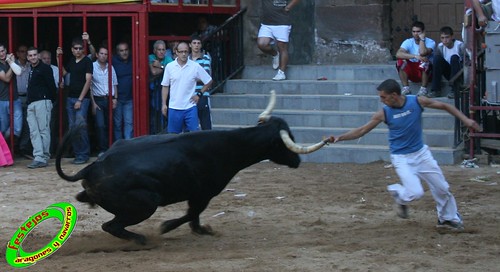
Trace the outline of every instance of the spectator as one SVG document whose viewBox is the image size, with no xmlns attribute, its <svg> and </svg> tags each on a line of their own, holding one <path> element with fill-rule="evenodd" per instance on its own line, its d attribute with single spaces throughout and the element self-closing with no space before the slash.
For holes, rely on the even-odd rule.
<svg viewBox="0 0 500 272">
<path fill-rule="evenodd" d="M 440 29 L 440 37 L 441 43 L 439 43 L 436 49 L 436 53 L 433 60 L 432 79 L 433 77 L 431 92 L 429 93 L 429 97 L 441 96 L 441 77 L 443 76 L 448 80 L 456 75 L 460 70 L 464 52 L 464 46 L 463 42 L 454 39 L 452 27 L 446 26 Z M 454 90 L 451 90 L 447 95 L 450 99 L 454 98 Z"/>
<path fill-rule="evenodd" d="M 417 94 L 418 96 L 427 95 L 427 86 L 432 78 L 432 69 L 433 53 L 435 46 L 435 41 L 429 38 L 426 38 L 425 31 L 425 24 L 419 21 L 417 21 L 412 24 L 412 33 L 413 37 L 404 40 L 396 54 L 397 62 L 396 67 L 403 86 L 402 95 L 411 94 L 409 86 L 409 79 L 413 82 L 421 82 L 421 88 Z"/>
<path fill-rule="evenodd" d="M 288 49 L 289 36 L 292 28 L 291 23 L 290 10 L 301 0 L 285 0 L 281 1 L 267 0 L 262 0 L 262 22 L 259 30 L 257 42 L 259 48 L 263 53 L 274 56 L 272 64 L 274 70 L 279 69 L 273 80 L 286 80 L 286 75 L 285 74 L 289 58 Z M 276 41 L 277 50 L 273 49 L 271 43 Z"/>
<path fill-rule="evenodd" d="M 91 89 L 92 109 L 94 115 L 95 113 L 95 123 L 97 131 L 98 147 L 99 157 L 109 148 L 109 141 L 108 126 L 110 118 L 109 113 L 109 97 L 112 96 L 112 108 L 115 109 L 117 102 L 117 88 L 118 82 L 116 72 L 111 65 L 112 77 L 111 81 L 112 91 L 109 90 L 109 66 L 107 62 L 108 58 L 108 49 L 102 46 L 98 50 L 96 60 L 93 64 L 93 69 Z"/>
<path fill-rule="evenodd" d="M 488 20 L 499 21 L 500 21 L 500 0 L 472 0 L 472 4 L 478 20 L 478 24 L 483 27 L 487 25 L 488 24 Z"/>
<path fill-rule="evenodd" d="M 112 61 L 113 67 L 116 72 L 118 84 L 117 89 L 118 96 L 117 103 L 114 113 L 114 140 L 125 139 L 129 139 L 134 136 L 133 123 L 133 96 L 132 92 L 133 88 L 133 72 L 131 55 L 130 55 L 128 42 L 119 42 L 116 47 L 117 54 L 114 55 Z"/>
<path fill-rule="evenodd" d="M 199 122 L 196 105 L 200 97 L 208 90 L 212 83 L 212 79 L 208 73 L 197 63 L 188 59 L 189 47 L 187 43 L 181 42 L 177 47 L 176 52 L 178 56 L 175 61 L 166 65 L 162 83 L 162 112 L 165 117 L 168 110 L 168 124 L 167 133 L 181 133 L 184 127 L 189 131 L 195 131 L 199 130 Z M 204 84 L 200 91 L 196 91 L 197 80 L 201 80 Z"/>
<path fill-rule="evenodd" d="M 21 155 L 29 159 L 33 159 L 32 154 L 33 150 L 30 139 L 30 133 L 29 128 L 26 117 L 27 117 L 27 91 L 28 79 L 31 69 L 31 67 L 27 59 L 27 45 L 19 45 L 16 54 L 17 58 L 16 62 L 21 68 L 21 74 L 16 76 L 17 88 L 22 107 L 22 126 L 21 135 L 19 141 L 19 151 Z"/>
<path fill-rule="evenodd" d="M 59 68 L 56 66 L 51 64 L 52 62 L 52 57 L 51 52 L 47 50 L 40 51 L 40 58 L 42 62 L 48 65 L 52 68 L 54 80 L 57 88 L 56 91 L 56 96 L 53 102 L 52 112 L 50 121 L 51 141 L 50 153 L 55 154 L 57 148 L 59 135 L 58 136 L 59 120 L 59 99 L 58 95 L 59 91 L 58 87 L 64 88 L 64 81 L 61 77 L 61 85 L 59 82 Z M 69 76 L 69 74 L 66 75 Z"/>
<path fill-rule="evenodd" d="M 217 26 L 210 24 L 208 20 L 205 16 L 200 16 L 199 18 L 198 16 L 197 30 L 193 33 L 191 34 L 192 38 L 194 36 L 198 36 L 204 44 L 204 47 L 209 53 L 212 49 L 210 41 L 205 40 L 211 35 L 211 34 L 217 30 Z"/>
<path fill-rule="evenodd" d="M 10 92 L 9 87 L 12 82 L 14 90 L 12 98 L 13 104 L 13 117 L 14 123 L 13 128 L 14 140 L 16 145 L 21 135 L 22 125 L 22 109 L 21 102 L 18 95 L 15 75 L 21 74 L 22 68 L 15 63 L 15 60 L 13 54 L 7 54 L 6 46 L 0 43 L 0 132 L 8 139 L 11 134 L 10 113 Z"/>
<path fill-rule="evenodd" d="M 87 32 L 83 32 L 82 34 L 82 38 L 83 42 L 87 44 L 87 46 L 88 52 L 85 52 L 89 54 L 87 56 L 93 61 L 97 60 L 96 59 L 96 53 L 97 53 L 94 46 L 93 45 L 90 40 L 90 36 Z"/>
<path fill-rule="evenodd" d="M 161 83 L 163 73 L 165 68 L 167 64 L 174 60 L 166 55 L 166 43 L 162 40 L 157 40 L 153 46 L 153 54 L 149 54 L 150 82 L 150 100 L 151 104 L 150 119 L 150 124 L 151 134 L 155 134 L 162 131 L 165 127 L 165 120 L 162 114 Z"/>
<path fill-rule="evenodd" d="M 44 63 L 50 66 L 53 72 L 53 75 L 54 81 L 57 87 L 59 87 L 59 70 L 57 66 L 51 64 L 52 58 L 51 52 L 47 50 L 44 50 L 40 52 L 40 60 Z"/>
<path fill-rule="evenodd" d="M 87 127 L 87 117 L 89 105 L 90 104 L 89 93 L 92 78 L 93 68 L 92 61 L 84 55 L 83 48 L 83 41 L 80 39 L 73 39 L 71 49 L 73 56 L 68 63 L 66 67 L 63 67 L 63 76 L 70 72 L 68 96 L 66 102 L 66 106 L 68 117 L 69 129 L 79 128 L 80 136 L 72 141 L 73 150 L 75 154 L 75 159 L 73 160 L 73 164 L 83 164 L 88 162 L 90 154 L 90 145 Z M 63 54 L 62 48 L 58 47 L 57 50 L 57 55 Z"/>
<path fill-rule="evenodd" d="M 383 108 L 373 114 L 371 120 L 361 127 L 353 129 L 337 137 L 331 136 L 330 141 L 334 142 L 357 139 L 368 133 L 381 123 L 387 124 L 389 131 L 389 142 L 392 164 L 402 184 L 397 183 L 387 186 L 387 189 L 394 199 L 397 215 L 402 218 L 408 218 L 408 204 L 423 197 L 424 191 L 420 179 L 424 180 L 428 185 L 436 204 L 437 217 L 438 217 L 436 228 L 445 228 L 456 231 L 462 231 L 464 227 L 462 219 L 459 213 L 455 199 L 449 189 L 449 185 L 427 145 L 423 144 L 422 117 L 423 109 L 426 107 L 445 111 L 459 119 L 466 127 L 480 131 L 479 125 L 473 120 L 468 118 L 454 106 L 421 96 L 407 95 L 402 95 L 400 86 L 394 79 L 388 79 L 381 83 L 377 88 L 381 103 L 385 104 Z"/>
<path fill-rule="evenodd" d="M 211 59 L 209 55 L 204 53 L 202 49 L 202 44 L 200 36 L 193 36 L 189 45 L 191 49 L 191 53 L 189 59 L 196 62 L 202 66 L 209 75 L 211 75 Z M 198 116 L 200 124 L 202 130 L 212 130 L 212 123 L 210 109 L 210 91 L 205 91 L 199 99 L 197 104 Z M 200 81 L 197 81 L 196 88 L 196 92 L 201 92 L 204 84 Z"/>
<path fill-rule="evenodd" d="M 50 124 L 52 107 L 52 103 L 55 99 L 56 93 L 56 81 L 54 83 L 53 72 L 50 66 L 40 61 L 38 48 L 30 47 L 27 52 L 27 57 L 31 67 L 28 83 L 27 102 L 28 106 L 27 113 L 27 121 L 29 126 L 31 142 L 33 147 L 33 155 L 34 161 L 26 167 L 30 168 L 37 168 L 46 167 L 50 158 L 50 147 L 51 141 Z"/>
</svg>

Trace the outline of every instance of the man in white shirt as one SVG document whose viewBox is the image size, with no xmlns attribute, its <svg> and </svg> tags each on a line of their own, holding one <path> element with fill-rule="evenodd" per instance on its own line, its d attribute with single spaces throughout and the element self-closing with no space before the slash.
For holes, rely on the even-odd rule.
<svg viewBox="0 0 500 272">
<path fill-rule="evenodd" d="M 108 126 L 110 118 L 109 113 L 110 95 L 112 99 L 112 108 L 115 109 L 117 104 L 117 87 L 118 83 L 116 74 L 114 69 L 111 65 L 112 71 L 112 80 L 111 84 L 112 88 L 110 91 L 108 81 L 109 66 L 107 62 L 108 58 L 108 49 L 102 46 L 101 45 L 96 54 L 97 59 L 93 64 L 93 69 L 91 89 L 92 110 L 95 115 L 95 122 L 98 141 L 98 146 L 99 156 L 108 149 L 109 145 Z"/>
<path fill-rule="evenodd" d="M 440 37 L 441 43 L 438 44 L 433 62 L 433 77 L 431 92 L 427 95 L 430 97 L 436 97 L 441 96 L 441 79 L 443 75 L 448 80 L 454 77 L 459 72 L 461 68 L 464 49 L 464 45 L 462 41 L 455 40 L 453 36 L 453 31 L 451 27 L 445 26 L 440 29 Z M 454 98 L 454 89 L 448 93 L 448 98 Z"/>
<path fill-rule="evenodd" d="M 168 63 L 165 69 L 162 82 L 162 114 L 168 117 L 167 133 L 182 133 L 183 127 L 188 131 L 195 131 L 199 130 L 199 124 L 198 113 L 196 105 L 203 93 L 207 91 L 212 83 L 212 77 L 197 63 L 188 59 L 189 47 L 186 42 L 180 42 L 176 48 L 177 58 L 172 62 Z M 196 84 L 198 80 L 204 84 L 200 91 L 196 91 Z M 167 105 L 167 99 L 170 95 L 168 106 Z"/>
</svg>

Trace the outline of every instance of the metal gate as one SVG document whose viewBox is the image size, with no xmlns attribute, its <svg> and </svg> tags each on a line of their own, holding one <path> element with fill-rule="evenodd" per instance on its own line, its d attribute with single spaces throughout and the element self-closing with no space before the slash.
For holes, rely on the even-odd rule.
<svg viewBox="0 0 500 272">
<path fill-rule="evenodd" d="M 0 13 L 0 40 L 5 42 L 8 52 L 14 52 L 19 45 L 34 46 L 40 50 L 49 50 L 52 54 L 52 63 L 55 64 L 56 48 L 61 47 L 66 54 L 59 56 L 59 63 L 64 64 L 71 51 L 69 50 L 72 39 L 84 32 L 89 32 L 93 44 L 103 43 L 110 51 L 108 61 L 111 65 L 115 45 L 121 41 L 129 42 L 133 64 L 133 95 L 134 127 L 135 135 L 148 134 L 148 106 L 149 100 L 146 86 L 148 69 L 147 64 L 147 54 L 148 50 L 147 39 L 147 16 L 139 12 L 123 12 L 119 13 L 105 12 L 72 11 L 71 13 L 51 12 L 40 13 L 31 9 L 24 13 Z M 66 129 L 65 115 L 65 92 L 59 87 L 57 104 L 53 107 L 57 109 L 57 115 L 52 117 L 57 121 L 57 133 L 51 134 L 61 139 Z M 113 128 L 112 107 L 109 107 L 109 144 L 113 142 L 112 134 Z M 10 142 L 11 149 L 14 143 L 13 130 L 11 125 Z M 60 82 L 62 77 L 62 66 L 59 66 Z M 13 124 L 13 115 L 11 106 L 11 117 L 10 124 Z M 13 88 L 11 88 L 11 101 Z"/>
</svg>

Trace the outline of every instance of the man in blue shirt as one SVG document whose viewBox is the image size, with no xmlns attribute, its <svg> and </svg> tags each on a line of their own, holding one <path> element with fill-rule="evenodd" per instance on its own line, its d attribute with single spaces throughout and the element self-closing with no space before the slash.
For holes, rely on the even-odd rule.
<svg viewBox="0 0 500 272">
<path fill-rule="evenodd" d="M 129 139 L 134 136 L 133 123 L 133 97 L 132 90 L 133 86 L 132 73 L 133 73 L 132 60 L 130 54 L 128 43 L 124 42 L 117 43 L 116 49 L 117 53 L 113 56 L 112 63 L 116 73 L 118 82 L 118 95 L 117 104 L 114 113 L 114 137 L 115 141 L 121 139 Z"/>
<path fill-rule="evenodd" d="M 337 137 L 330 136 L 329 141 L 334 142 L 358 139 L 369 132 L 382 122 L 387 123 L 389 130 L 389 141 L 391 156 L 391 161 L 402 184 L 393 184 L 388 186 L 388 190 L 395 200 L 398 215 L 402 218 L 408 218 L 408 211 L 407 206 L 410 202 L 420 199 L 425 194 L 420 179 L 426 181 L 436 203 L 438 218 L 437 228 L 445 228 L 460 232 L 464 228 L 462 219 L 458 211 L 455 199 L 449 190 L 449 185 L 436 161 L 433 157 L 427 145 L 423 144 L 422 131 L 422 113 L 425 107 L 446 111 L 460 120 L 468 128 L 480 131 L 479 125 L 473 120 L 468 118 L 456 108 L 449 104 L 430 99 L 424 96 L 402 95 L 400 86 L 394 79 L 388 79 L 381 83 L 377 88 L 380 99 L 385 106 L 373 115 L 370 121 L 358 128 L 353 129 Z"/>
</svg>

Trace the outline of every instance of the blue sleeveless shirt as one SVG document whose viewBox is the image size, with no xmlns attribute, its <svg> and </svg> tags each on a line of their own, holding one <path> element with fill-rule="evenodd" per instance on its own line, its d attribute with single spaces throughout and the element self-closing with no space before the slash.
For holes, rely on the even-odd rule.
<svg viewBox="0 0 500 272">
<path fill-rule="evenodd" d="M 400 108 L 393 108 L 386 105 L 383 108 L 385 117 L 385 121 L 389 129 L 389 145 L 391 154 L 407 154 L 415 152 L 419 150 L 423 147 L 422 114 L 424 110 L 418 102 L 417 96 L 413 95 L 407 95 L 404 105 Z"/>
</svg>

